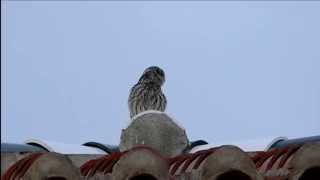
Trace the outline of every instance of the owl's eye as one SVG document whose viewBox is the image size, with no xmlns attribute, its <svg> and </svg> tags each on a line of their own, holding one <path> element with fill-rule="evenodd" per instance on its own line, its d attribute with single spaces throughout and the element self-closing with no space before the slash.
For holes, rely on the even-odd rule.
<svg viewBox="0 0 320 180">
<path fill-rule="evenodd" d="M 150 74 L 148 73 L 147 73 L 144 75 L 146 79 L 150 78 Z"/>
<path fill-rule="evenodd" d="M 156 70 L 157 74 L 158 74 L 162 76 L 163 76 L 163 74 L 162 70 L 158 69 Z"/>
</svg>

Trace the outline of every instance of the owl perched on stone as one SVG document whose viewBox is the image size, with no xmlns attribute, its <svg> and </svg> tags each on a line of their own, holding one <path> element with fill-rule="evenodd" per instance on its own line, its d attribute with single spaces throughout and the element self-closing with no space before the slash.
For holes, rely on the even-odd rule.
<svg viewBox="0 0 320 180">
<path fill-rule="evenodd" d="M 130 94 L 128 100 L 129 109 L 131 118 L 140 113 L 144 111 L 150 110 L 165 111 L 166 106 L 167 102 L 166 98 L 161 89 L 161 86 L 164 84 L 165 80 L 165 76 L 164 71 L 160 68 L 156 66 L 151 66 L 144 71 L 139 80 L 137 84 L 134 85 L 131 89 Z"/>
</svg>

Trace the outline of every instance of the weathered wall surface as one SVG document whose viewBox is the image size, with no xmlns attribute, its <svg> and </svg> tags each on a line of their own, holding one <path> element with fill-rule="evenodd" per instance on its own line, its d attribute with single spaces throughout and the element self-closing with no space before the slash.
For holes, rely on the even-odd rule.
<svg viewBox="0 0 320 180">
<path fill-rule="evenodd" d="M 106 155 L 62 154 L 51 152 L 9 153 L 1 153 L 1 180 L 8 180 L 20 179 L 31 180 L 82 180 L 86 179 L 91 180 L 133 180 L 138 179 L 161 180 L 265 180 L 320 180 L 320 143 L 308 143 L 290 144 L 260 152 L 245 152 L 241 149 L 235 146 L 224 146 L 216 147 L 191 153 L 185 150 L 190 146 L 185 130 L 164 113 L 153 113 L 142 114 L 136 117 L 127 128 L 123 130 L 121 137 L 120 150 L 113 151 Z"/>
<path fill-rule="evenodd" d="M 95 180 L 105 179 L 109 180 L 136 179 L 156 179 L 163 180 L 167 179 L 184 180 L 209 180 L 237 179 L 260 180 L 264 179 L 285 180 L 285 179 L 292 180 L 315 179 L 320 179 L 320 144 L 307 144 L 300 146 L 291 146 L 283 148 L 272 149 L 268 151 L 260 152 L 244 152 L 236 146 L 223 146 L 209 149 L 190 154 L 184 154 L 173 157 L 164 156 L 156 150 L 146 146 L 135 147 L 129 150 L 122 152 L 116 152 L 105 156 L 97 155 L 64 155 L 56 153 L 32 153 L 28 154 L 6 153 L 1 153 L 1 176 L 2 180 L 16 179 L 39 180 L 54 178 L 62 178 L 70 180 L 84 179 Z"/>
</svg>

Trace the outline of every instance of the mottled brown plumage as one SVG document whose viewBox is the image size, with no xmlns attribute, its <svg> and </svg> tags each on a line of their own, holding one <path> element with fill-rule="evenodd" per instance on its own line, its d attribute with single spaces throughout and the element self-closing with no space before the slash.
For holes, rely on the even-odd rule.
<svg viewBox="0 0 320 180">
<path fill-rule="evenodd" d="M 165 95 L 162 92 L 161 87 L 165 81 L 165 75 L 163 70 L 158 67 L 154 66 L 148 68 L 144 71 L 137 84 L 134 85 L 131 89 L 128 101 L 129 109 L 131 118 L 136 115 L 144 111 L 149 110 L 165 111 L 166 105 L 167 103 Z"/>
</svg>

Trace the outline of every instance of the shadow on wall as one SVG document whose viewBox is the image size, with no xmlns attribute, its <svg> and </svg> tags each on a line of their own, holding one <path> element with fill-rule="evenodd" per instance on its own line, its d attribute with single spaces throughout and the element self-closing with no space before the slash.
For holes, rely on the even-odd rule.
<svg viewBox="0 0 320 180">
<path fill-rule="evenodd" d="M 317 167 L 313 167 L 306 170 L 299 179 L 300 180 L 320 180 L 320 166 L 315 166 Z"/>
<path fill-rule="evenodd" d="M 48 177 L 50 178 L 46 178 L 46 180 L 68 180 L 66 178 L 62 177 Z"/>
<path fill-rule="evenodd" d="M 242 172 L 238 170 L 231 170 L 222 174 L 217 177 L 217 180 L 251 180 L 251 178 L 249 176 Z"/>
<path fill-rule="evenodd" d="M 143 174 L 135 176 L 131 178 L 129 179 L 131 180 L 157 180 L 155 177 L 149 174 Z"/>
</svg>

